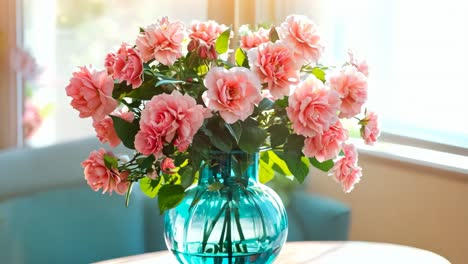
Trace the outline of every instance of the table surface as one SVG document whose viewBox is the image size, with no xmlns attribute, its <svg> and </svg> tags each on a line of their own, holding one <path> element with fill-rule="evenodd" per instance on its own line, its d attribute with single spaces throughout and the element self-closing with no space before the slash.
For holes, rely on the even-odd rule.
<svg viewBox="0 0 468 264">
<path fill-rule="evenodd" d="M 274 264 L 304 264 L 311 263 L 315 264 L 356 263 L 377 263 L 381 264 L 410 263 L 439 264 L 451 264 L 448 260 L 434 253 L 424 250 L 400 245 L 369 242 L 344 241 L 342 242 L 288 242 L 283 248 Z M 99 262 L 98 264 L 120 264 L 124 263 L 139 264 L 159 263 L 170 264 L 178 264 L 174 256 L 169 251 L 161 251 L 159 252 L 149 253 Z"/>
</svg>

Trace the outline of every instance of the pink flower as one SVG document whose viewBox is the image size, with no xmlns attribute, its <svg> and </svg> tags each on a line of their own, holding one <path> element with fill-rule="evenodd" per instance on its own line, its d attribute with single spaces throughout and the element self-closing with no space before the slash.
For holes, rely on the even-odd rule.
<svg viewBox="0 0 468 264">
<path fill-rule="evenodd" d="M 106 116 L 105 118 L 99 121 L 94 121 L 93 126 L 96 132 L 98 138 L 100 142 L 104 143 L 108 142 L 111 147 L 115 147 L 120 144 L 121 141 L 116 132 L 114 128 L 113 120 L 110 116 Z M 134 116 L 133 112 L 126 112 L 118 111 L 112 114 L 112 115 L 120 117 L 125 120 L 129 122 L 133 122 Z"/>
<path fill-rule="evenodd" d="M 364 140 L 366 144 L 371 145 L 373 145 L 377 140 L 377 139 L 380 135 L 380 131 L 378 123 L 378 117 L 376 113 L 372 112 L 368 112 L 365 117 L 364 119 L 363 119 L 359 122 L 362 126 L 360 132 L 361 132 L 361 136 Z"/>
<path fill-rule="evenodd" d="M 350 64 L 357 68 L 358 71 L 362 73 L 367 77 L 369 76 L 369 68 L 367 63 L 366 60 L 358 60 L 356 59 L 352 50 L 348 50 L 348 53 L 350 60 L 349 59 Z"/>
<path fill-rule="evenodd" d="M 310 157 L 314 157 L 320 162 L 322 162 L 333 158 L 337 156 L 341 149 L 341 145 L 348 139 L 348 131 L 342 127 L 342 123 L 338 120 L 335 124 L 331 126 L 328 130 L 323 132 L 323 134 L 319 134 L 313 137 L 305 139 L 305 145 L 303 151 L 304 155 Z"/>
<path fill-rule="evenodd" d="M 143 62 L 140 56 L 137 51 L 127 44 L 123 43 L 120 48 L 115 55 L 113 67 L 113 78 L 117 79 L 121 82 L 126 81 L 127 85 L 131 85 L 134 89 L 139 87 L 142 83 Z M 108 61 L 106 57 L 106 64 L 111 63 L 112 57 Z"/>
<path fill-rule="evenodd" d="M 22 121 L 24 138 L 28 139 L 32 137 L 34 135 L 41 125 L 43 121 L 40 112 L 39 108 L 33 104 L 28 100 L 25 102 L 25 106 L 23 114 L 23 119 Z"/>
<path fill-rule="evenodd" d="M 220 115 L 227 123 L 231 124 L 239 120 L 244 120 L 253 113 L 255 104 L 258 104 L 262 99 L 260 90 L 261 88 L 261 84 L 254 74 L 247 69 L 242 67 L 234 67 L 228 70 L 222 67 L 213 67 L 208 73 L 205 78 L 204 83 L 207 88 L 202 97 L 205 104 L 210 110 L 218 111 Z"/>
<path fill-rule="evenodd" d="M 244 49 L 244 50 L 248 50 L 256 47 L 263 43 L 265 43 L 269 41 L 269 34 L 270 30 L 262 28 L 260 28 L 255 32 L 250 31 L 248 28 L 244 31 L 246 32 L 241 32 L 240 41 L 240 47 Z M 242 29 L 245 25 L 240 28 Z"/>
<path fill-rule="evenodd" d="M 173 174 L 176 172 L 173 170 L 177 168 L 176 167 L 173 159 L 167 157 L 162 161 L 161 166 L 162 171 L 168 174 Z"/>
<path fill-rule="evenodd" d="M 95 121 L 99 121 L 114 110 L 118 104 L 116 100 L 112 98 L 112 94 L 114 83 L 111 77 L 104 71 L 97 71 L 91 68 L 85 66 L 80 68 L 74 72 L 69 84 L 66 88 L 66 92 L 68 96 L 72 97 L 71 106 L 80 112 L 79 116 L 83 118 L 91 116 Z"/>
<path fill-rule="evenodd" d="M 104 62 L 104 67 L 106 68 L 108 75 L 112 76 L 114 72 L 114 66 L 117 55 L 113 52 L 111 52 L 107 54 Z"/>
<path fill-rule="evenodd" d="M 294 60 L 290 51 L 289 47 L 280 41 L 273 43 L 270 42 L 262 44 L 248 51 L 248 55 L 250 67 L 253 73 L 259 77 L 261 83 L 268 83 L 268 88 L 272 96 L 276 98 L 281 98 L 285 96 L 289 96 L 290 90 L 290 86 L 298 83 L 299 79 L 299 70 L 300 66 Z"/>
<path fill-rule="evenodd" d="M 202 125 L 205 118 L 211 117 L 211 113 L 201 105 L 197 105 L 195 99 L 187 95 L 183 95 L 179 92 L 175 90 L 170 94 L 163 94 L 155 96 L 147 103 L 141 115 L 140 126 L 140 131 L 136 134 L 135 143 L 136 150 L 145 155 L 153 154 L 157 158 L 162 155 L 162 149 L 164 142 L 172 143 L 182 152 L 186 150 L 191 143 L 194 135 Z"/>
<path fill-rule="evenodd" d="M 320 41 L 320 35 L 318 34 L 317 27 L 310 19 L 305 16 L 299 15 L 289 15 L 278 29 L 278 32 L 281 40 L 284 40 L 287 44 L 291 45 L 292 49 L 294 52 L 294 59 L 298 61 L 302 64 L 311 62 L 316 63 L 319 59 L 324 48 Z"/>
<path fill-rule="evenodd" d="M 39 67 L 35 58 L 27 51 L 19 47 L 17 47 L 13 52 L 11 58 L 11 64 L 13 69 L 19 73 L 21 73 L 23 77 L 27 80 L 32 80 L 37 78 L 41 74 L 43 70 Z"/>
<path fill-rule="evenodd" d="M 201 59 L 208 59 L 212 60 L 217 58 L 217 54 L 215 48 L 215 43 L 220 34 L 229 29 L 225 25 L 216 23 L 216 22 L 211 20 L 206 22 L 193 22 L 189 31 L 189 37 L 191 40 L 188 46 L 188 51 L 193 52 L 195 51 Z"/>
<path fill-rule="evenodd" d="M 330 88 L 336 91 L 340 94 L 342 101 L 339 117 L 342 118 L 350 118 L 360 113 L 362 105 L 366 102 L 367 98 L 367 90 L 368 86 L 367 82 L 367 78 L 354 67 L 352 66 L 346 66 L 339 71 L 332 73 L 328 76 L 328 81 Z"/>
<path fill-rule="evenodd" d="M 135 149 L 144 155 L 148 156 L 152 154 L 157 158 L 161 157 L 162 153 L 164 136 L 163 131 L 158 131 L 155 127 L 147 126 L 144 129 L 141 125 L 140 129 L 135 138 Z"/>
<path fill-rule="evenodd" d="M 84 169 L 85 178 L 88 184 L 94 191 L 99 191 L 102 187 L 103 193 L 109 192 L 111 195 L 114 190 L 117 194 L 123 195 L 127 191 L 129 183 L 127 180 L 129 173 L 128 171 L 120 172 L 115 168 L 110 169 L 105 166 L 104 157 L 106 155 L 113 157 L 116 157 L 110 152 L 108 152 L 102 148 L 97 151 L 91 152 L 87 160 L 83 161 L 81 165 Z"/>
<path fill-rule="evenodd" d="M 136 40 L 136 46 L 141 53 L 142 61 L 147 62 L 154 59 L 164 65 L 171 65 L 179 58 L 183 55 L 182 51 L 185 27 L 184 27 L 183 23 L 178 21 L 170 23 L 167 17 L 164 17 L 155 24 L 151 25 L 144 29 L 144 32 L 140 33 Z"/>
<path fill-rule="evenodd" d="M 299 84 L 295 91 L 289 98 L 289 106 L 286 108 L 288 116 L 292 123 L 292 127 L 295 133 L 301 135 L 308 137 L 313 137 L 317 135 L 321 135 L 338 121 L 337 112 L 340 106 L 339 94 L 332 90 L 326 89 L 321 81 L 314 76 L 310 76 L 309 78 Z"/>
<path fill-rule="evenodd" d="M 359 182 L 362 175 L 362 170 L 357 164 L 357 154 L 355 146 L 351 144 L 343 144 L 344 157 L 335 162 L 335 164 L 331 171 L 334 176 L 334 179 L 343 186 L 344 191 L 348 193 L 351 192 L 355 184 Z"/>
</svg>

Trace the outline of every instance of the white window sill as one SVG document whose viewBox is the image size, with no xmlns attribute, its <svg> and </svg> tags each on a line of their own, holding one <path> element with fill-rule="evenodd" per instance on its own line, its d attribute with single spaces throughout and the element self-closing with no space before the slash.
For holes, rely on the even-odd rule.
<svg viewBox="0 0 468 264">
<path fill-rule="evenodd" d="M 468 175 L 468 156 L 457 155 L 449 153 L 432 150 L 385 142 L 378 142 L 371 146 L 364 144 L 362 139 L 353 138 L 349 141 L 354 144 L 355 144 L 361 154 L 387 159 L 414 164 L 421 166 L 438 169 Z"/>
</svg>

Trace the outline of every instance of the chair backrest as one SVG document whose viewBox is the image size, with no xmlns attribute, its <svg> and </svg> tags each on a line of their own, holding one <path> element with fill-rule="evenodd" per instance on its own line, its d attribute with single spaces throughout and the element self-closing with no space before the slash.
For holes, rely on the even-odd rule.
<svg viewBox="0 0 468 264">
<path fill-rule="evenodd" d="M 100 260 L 141 253 L 147 250 L 146 241 L 153 242 L 144 236 L 147 232 L 145 226 L 161 220 L 145 220 L 145 210 L 149 201 L 137 191 L 133 194 L 129 208 L 124 207 L 124 197 L 115 194 L 110 197 L 91 190 L 86 184 L 80 162 L 88 156 L 89 152 L 102 146 L 94 138 L 60 144 L 45 148 L 8 150 L 0 153 L 0 222 L 0 263 L 87 263 Z M 115 150 L 116 154 L 126 152 L 123 148 Z M 164 246 L 156 244 L 153 248 L 161 248 Z"/>
</svg>

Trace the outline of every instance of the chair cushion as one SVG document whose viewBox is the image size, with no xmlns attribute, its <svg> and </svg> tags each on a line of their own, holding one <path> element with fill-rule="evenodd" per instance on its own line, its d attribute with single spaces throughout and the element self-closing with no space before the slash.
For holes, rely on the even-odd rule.
<svg viewBox="0 0 468 264">
<path fill-rule="evenodd" d="M 304 192 L 297 192 L 292 195 L 292 198 L 287 210 L 289 219 L 290 232 L 288 236 L 288 241 L 309 240 L 348 240 L 350 220 L 350 209 L 345 205 L 337 201 Z"/>
<path fill-rule="evenodd" d="M 137 195 L 133 195 L 130 206 L 125 209 L 124 202 L 124 197 L 116 195 L 105 197 L 100 193 L 95 193 L 86 186 L 76 188 L 56 190 L 40 193 L 25 197 L 9 200 L 3 203 L 0 208 L 0 258 L 3 263 L 88 263 L 101 260 L 137 254 L 144 252 L 144 228 L 143 213 L 144 207 L 143 200 Z"/>
</svg>

